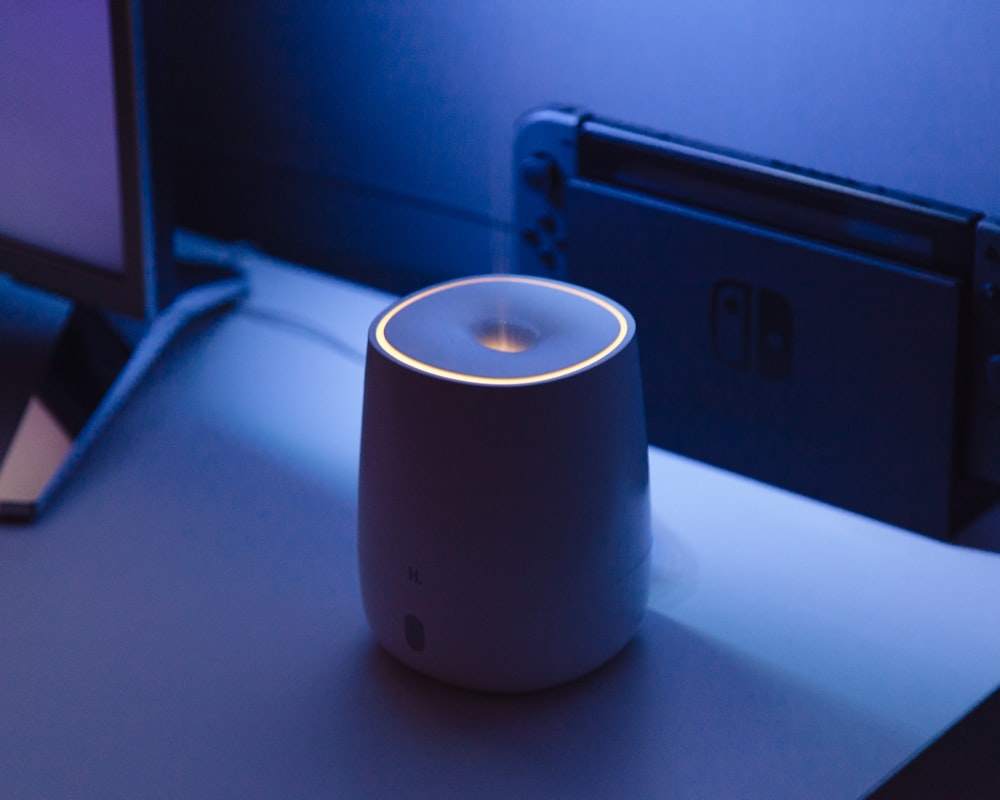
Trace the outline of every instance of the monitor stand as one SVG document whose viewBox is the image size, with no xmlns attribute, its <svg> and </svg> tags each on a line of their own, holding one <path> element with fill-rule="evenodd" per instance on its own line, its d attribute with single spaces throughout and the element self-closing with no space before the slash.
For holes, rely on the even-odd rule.
<svg viewBox="0 0 1000 800">
<path fill-rule="evenodd" d="M 172 303 L 149 322 L 142 323 L 111 315 L 85 305 L 73 303 L 0 279 L 0 457 L 0 520 L 28 522 L 34 519 L 168 343 L 189 321 L 209 311 L 234 302 L 246 293 L 246 279 L 223 266 L 177 263 L 178 280 L 185 286 Z"/>
</svg>

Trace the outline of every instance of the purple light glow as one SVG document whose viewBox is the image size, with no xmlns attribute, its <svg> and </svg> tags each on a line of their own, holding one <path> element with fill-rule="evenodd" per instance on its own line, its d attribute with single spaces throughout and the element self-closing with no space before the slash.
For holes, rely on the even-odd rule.
<svg viewBox="0 0 1000 800">
<path fill-rule="evenodd" d="M 109 270 L 122 271 L 123 259 L 110 29 L 106 0 L 81 0 L 69 4 L 51 0 L 1 0 L 0 5 L 0 185 L 0 235 L 69 255 Z"/>
</svg>

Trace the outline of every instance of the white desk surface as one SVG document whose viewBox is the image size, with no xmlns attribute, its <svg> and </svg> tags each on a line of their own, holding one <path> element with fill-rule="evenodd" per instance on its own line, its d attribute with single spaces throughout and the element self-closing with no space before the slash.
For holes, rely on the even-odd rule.
<svg viewBox="0 0 1000 800">
<path fill-rule="evenodd" d="M 38 524 L 0 529 L 0 794 L 3 798 L 676 797 L 852 798 L 863 793 L 1000 683 L 1000 555 L 936 542 L 652 449 L 656 538 L 654 584 L 649 613 L 636 640 L 607 667 L 566 687 L 526 696 L 491 696 L 453 689 L 413 674 L 377 649 L 362 617 L 355 560 L 355 496 L 363 364 L 341 346 L 363 353 L 368 322 L 391 297 L 246 254 L 255 289 L 244 308 L 198 323 L 171 347 Z M 1000 541 L 1000 514 L 969 530 L 964 540 L 995 548 Z M 208 254 L 212 246 L 194 240 L 186 246 Z"/>
</svg>

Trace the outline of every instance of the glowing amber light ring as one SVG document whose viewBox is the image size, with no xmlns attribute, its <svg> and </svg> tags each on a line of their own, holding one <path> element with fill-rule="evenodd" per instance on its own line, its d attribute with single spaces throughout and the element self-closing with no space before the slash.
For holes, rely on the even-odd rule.
<svg viewBox="0 0 1000 800">
<path fill-rule="evenodd" d="M 603 298 L 574 286 L 523 276 L 482 276 L 451 282 L 429 288 L 404 300 L 387 312 L 375 328 L 375 339 L 379 346 L 394 359 L 419 371 L 435 376 L 473 384 L 492 386 L 512 386 L 536 383 L 558 379 L 586 369 L 614 351 L 624 340 L 628 333 L 628 321 L 619 309 Z M 618 324 L 618 333 L 609 344 L 591 356 L 556 370 L 531 375 L 515 377 L 493 377 L 470 374 L 437 367 L 407 355 L 390 343 L 386 335 L 386 326 L 399 312 L 422 299 L 447 290 L 486 282 L 513 282 L 539 286 L 573 295 L 589 301 L 609 312 Z"/>
</svg>

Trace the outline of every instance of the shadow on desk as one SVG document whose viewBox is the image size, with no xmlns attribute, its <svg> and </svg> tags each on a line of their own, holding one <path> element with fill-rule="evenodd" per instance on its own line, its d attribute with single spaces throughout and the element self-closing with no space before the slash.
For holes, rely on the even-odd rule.
<svg viewBox="0 0 1000 800">
<path fill-rule="evenodd" d="M 756 665 L 660 615 L 649 614 L 637 639 L 607 666 L 574 683 L 553 690 L 518 696 L 490 695 L 452 688 L 414 673 L 371 644 L 359 643 L 351 655 L 349 674 L 332 674 L 325 719 L 318 719 L 314 752 L 348 796 L 453 797 L 491 796 L 544 797 L 717 797 L 740 796 L 823 798 L 860 796 L 884 772 L 884 749 L 893 736 L 875 724 L 860 723 L 858 715 L 764 667 Z"/>
<path fill-rule="evenodd" d="M 1000 503 L 990 509 L 974 520 L 955 536 L 955 544 L 996 553 L 1000 553 Z"/>
</svg>

